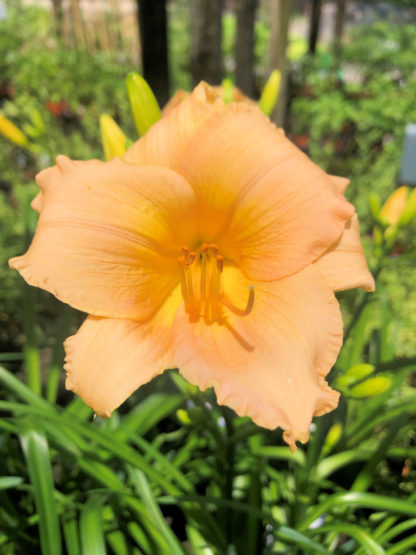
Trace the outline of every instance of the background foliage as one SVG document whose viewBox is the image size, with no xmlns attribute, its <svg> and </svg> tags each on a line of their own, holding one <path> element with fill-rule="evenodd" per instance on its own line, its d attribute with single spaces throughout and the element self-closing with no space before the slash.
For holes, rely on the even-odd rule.
<svg viewBox="0 0 416 555">
<path fill-rule="evenodd" d="M 411 26 L 380 23 L 365 29 L 356 28 L 339 61 L 324 47 L 314 59 L 303 56 L 293 62 L 288 132 L 293 140 L 327 171 L 352 178 L 348 196 L 357 205 L 369 260 L 377 278 L 377 294 L 369 295 L 355 291 L 342 294 L 346 342 L 330 380 L 342 394 L 340 408 L 313 423 L 310 443 L 291 454 L 278 431 L 266 431 L 218 406 L 212 393 L 201 393 L 172 371 L 140 389 L 108 420 L 96 419 L 81 400 L 62 390 L 62 340 L 77 328 L 82 316 L 40 291 L 28 287 L 6 265 L 8 257 L 24 251 L 37 222 L 28 204 L 35 194 L 34 175 L 62 152 L 79 159 L 102 157 L 98 124 L 99 113 L 111 113 L 131 138 L 135 138 L 123 79 L 131 68 L 120 53 L 104 54 L 65 49 L 54 39 L 46 13 L 35 8 L 9 8 L 10 19 L 0 22 L 0 83 L 10 91 L 3 95 L 1 111 L 28 135 L 35 148 L 25 150 L 0 138 L 0 363 L 0 448 L 0 553 L 89 554 L 178 554 L 331 553 L 410 554 L 416 547 L 415 426 L 416 405 L 415 244 L 415 222 L 394 231 L 380 219 L 377 207 L 395 188 L 401 157 L 405 124 L 416 120 L 414 57 L 416 38 Z M 184 2 L 170 2 L 173 83 L 184 88 L 189 83 Z M 256 54 L 259 84 L 266 73 L 267 21 L 258 18 Z M 230 13 L 224 17 L 224 50 L 230 76 L 235 21 Z M 369 210 L 369 192 L 373 193 L 373 210 Z"/>
</svg>

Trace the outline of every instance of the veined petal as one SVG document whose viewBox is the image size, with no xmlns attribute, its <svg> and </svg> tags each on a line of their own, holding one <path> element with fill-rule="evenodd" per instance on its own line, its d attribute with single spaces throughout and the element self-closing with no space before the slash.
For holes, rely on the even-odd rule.
<svg viewBox="0 0 416 555">
<path fill-rule="evenodd" d="M 314 263 L 315 266 L 326 279 L 334 291 L 339 291 L 358 287 L 366 291 L 375 291 L 375 286 L 374 279 L 369 271 L 360 239 L 360 231 L 358 218 L 356 214 L 346 223 L 344 231 L 340 239 Z"/>
<path fill-rule="evenodd" d="M 181 103 L 187 98 L 189 97 L 191 93 L 187 91 L 180 89 L 175 92 L 175 93 L 166 104 L 163 109 L 162 112 L 162 116 L 165 117 Z"/>
<path fill-rule="evenodd" d="M 179 165 L 173 168 L 184 175 L 194 190 L 201 207 L 200 234 L 204 239 L 220 245 L 226 256 L 234 261 L 251 279 L 270 280 L 280 278 L 296 272 L 316 259 L 340 237 L 345 223 L 352 215 L 353 208 L 338 191 L 334 181 L 289 141 L 258 109 L 242 104 L 233 103 L 226 106 L 199 126 L 184 150 Z"/>
<path fill-rule="evenodd" d="M 175 311 L 180 301 L 179 288 L 170 297 L 151 320 L 141 323 L 129 320 L 93 317 L 89 316 L 75 335 L 68 338 L 65 343 L 66 357 L 65 369 L 67 373 L 66 387 L 76 393 L 100 416 L 107 417 L 135 390 L 168 368 L 172 368 L 172 323 Z"/>
<path fill-rule="evenodd" d="M 229 406 L 241 416 L 249 415 L 258 425 L 272 429 L 279 426 L 286 430 L 284 438 L 294 450 L 296 440 L 307 441 L 309 434 L 309 426 L 313 416 L 324 414 L 337 406 L 339 394 L 329 388 L 324 378 L 334 364 L 342 343 L 342 322 L 338 304 L 329 286 L 314 267 L 310 265 L 298 273 L 283 279 L 270 282 L 254 282 L 255 296 L 253 311 L 245 317 L 238 316 L 223 308 L 224 322 L 207 325 L 202 321 L 191 322 L 181 306 L 178 310 L 174 325 L 174 361 L 185 378 L 202 389 L 214 387 L 219 403 Z M 247 298 L 247 280 L 238 269 L 230 268 L 224 272 L 224 292 L 235 306 L 244 308 Z"/>
<path fill-rule="evenodd" d="M 141 139 L 132 145 L 123 158 L 127 162 L 132 164 L 155 165 L 172 168 L 175 166 L 178 157 L 191 136 L 204 120 L 210 116 L 224 104 L 219 94 L 211 87 L 202 81 L 184 101 L 178 101 L 173 110 L 168 108 L 166 115 L 154 125 L 150 129 Z"/>
<path fill-rule="evenodd" d="M 107 162 L 74 162 L 64 157 L 58 157 L 58 166 L 41 172 L 37 178 L 42 191 L 41 212 L 35 237 L 27 253 L 10 261 L 10 266 L 19 270 L 28 283 L 45 289 L 61 300 L 79 309 L 94 315 L 142 320 L 153 314 L 179 281 L 177 259 L 179 246 L 189 244 L 194 235 L 195 199 L 192 190 L 182 177 L 165 168 L 136 167 L 117 159 Z"/>
<path fill-rule="evenodd" d="M 350 180 L 344 177 L 338 176 L 330 175 L 330 177 L 335 186 L 336 190 L 343 195 L 345 191 L 350 181 Z"/>
</svg>

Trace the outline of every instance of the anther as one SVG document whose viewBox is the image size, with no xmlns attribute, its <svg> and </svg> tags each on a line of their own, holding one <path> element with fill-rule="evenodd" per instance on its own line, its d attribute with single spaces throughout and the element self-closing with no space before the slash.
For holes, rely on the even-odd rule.
<svg viewBox="0 0 416 555">
<path fill-rule="evenodd" d="M 186 258 L 182 255 L 177 258 L 179 264 L 184 267 L 187 265 L 186 262 Z"/>
<path fill-rule="evenodd" d="M 221 272 L 223 271 L 224 259 L 222 255 L 217 255 L 216 259 L 217 267 L 220 273 Z"/>
<path fill-rule="evenodd" d="M 253 285 L 248 285 L 249 292 L 249 296 L 245 310 L 240 309 L 236 307 L 223 295 L 221 299 L 223 303 L 230 311 L 239 316 L 246 316 L 250 314 L 253 308 L 254 304 L 255 294 Z"/>
</svg>

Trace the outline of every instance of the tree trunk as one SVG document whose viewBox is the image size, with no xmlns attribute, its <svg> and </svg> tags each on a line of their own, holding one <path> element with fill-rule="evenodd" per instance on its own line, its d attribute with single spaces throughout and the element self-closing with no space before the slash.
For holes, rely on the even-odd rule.
<svg viewBox="0 0 416 555">
<path fill-rule="evenodd" d="M 321 12 L 321 0 L 312 0 L 312 10 L 310 22 L 309 39 L 309 52 L 313 54 L 316 50 L 317 40 L 318 42 L 319 28 Z"/>
<path fill-rule="evenodd" d="M 289 8 L 290 4 L 289 0 L 271 0 L 271 31 L 270 54 L 270 72 L 277 68 L 281 74 L 281 83 L 279 96 L 277 104 L 272 114 L 271 119 L 279 126 L 284 126 L 285 122 L 287 101 L 287 58 L 286 53 L 288 38 L 289 14 Z"/>
<path fill-rule="evenodd" d="M 63 15 L 62 0 L 52 0 L 52 5 L 53 11 L 56 30 L 57 35 L 59 38 L 62 34 L 62 21 Z"/>
<path fill-rule="evenodd" d="M 137 0 L 141 47 L 142 53 L 142 64 L 143 76 L 149 84 L 158 100 L 162 106 L 169 100 L 169 79 L 168 56 L 167 25 L 166 0 Z"/>
<path fill-rule="evenodd" d="M 236 84 L 245 94 L 251 97 L 254 95 L 255 76 L 254 75 L 254 56 L 255 36 L 254 29 L 257 4 L 257 0 L 237 0 L 236 4 L 237 20 L 236 53 L 235 51 L 236 68 L 236 72 L 235 76 Z"/>
<path fill-rule="evenodd" d="M 335 20 L 333 46 L 335 55 L 338 56 L 340 52 L 341 48 L 342 38 L 344 28 L 346 11 L 347 0 L 337 0 L 337 7 Z"/>
<path fill-rule="evenodd" d="M 220 84 L 223 76 L 222 50 L 221 46 L 222 40 L 222 16 L 223 0 L 191 0 L 190 8 L 191 22 L 191 70 L 193 86 L 197 85 L 201 80 L 205 80 L 210 84 L 215 85 Z"/>
</svg>

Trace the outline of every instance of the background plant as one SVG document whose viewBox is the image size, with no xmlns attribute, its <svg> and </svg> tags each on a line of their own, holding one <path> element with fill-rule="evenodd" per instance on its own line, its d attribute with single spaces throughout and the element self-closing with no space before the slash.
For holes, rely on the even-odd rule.
<svg viewBox="0 0 416 555">
<path fill-rule="evenodd" d="M 36 221 L 29 204 L 36 191 L 32 176 L 62 151 L 74 158 L 103 157 L 99 136 L 98 116 L 104 111 L 116 119 L 130 138 L 136 138 L 123 80 L 130 69 L 116 56 L 69 51 L 50 39 L 49 24 L 41 10 L 27 9 L 21 25 L 22 12 L 11 10 L 11 21 L 0 23 L 0 75 L 14 90 L 0 108 L 36 145 L 34 152 L 1 139 L 0 174 L 2 190 L 0 198 L 0 362 L 0 439 L 3 456 L 0 461 L 0 553 L 88 554 L 93 553 L 138 554 L 371 553 L 412 553 L 416 547 L 415 434 L 416 401 L 414 372 L 416 361 L 413 283 L 415 278 L 415 220 L 393 227 L 382 218 L 381 205 L 394 189 L 401 156 L 404 125 L 414 117 L 415 73 L 411 55 L 416 49 L 414 34 L 409 27 L 378 24 L 370 30 L 358 30 L 342 54 L 342 64 L 325 56 L 313 61 L 305 57 L 298 61 L 290 124 L 293 139 L 307 148 L 313 159 L 333 173 L 352 177 L 349 196 L 358 207 L 369 260 L 377 279 L 377 294 L 351 291 L 340 295 L 345 320 L 345 344 L 331 378 L 333 386 L 343 392 L 339 409 L 315 421 L 310 442 L 293 453 L 283 444 L 280 431 L 267 431 L 217 405 L 212 392 L 202 393 L 174 372 L 164 374 L 135 393 L 108 421 L 94 416 L 81 400 L 62 390 L 62 339 L 74 331 L 83 316 L 34 288 L 30 288 L 5 267 L 9 257 L 25 250 Z M 50 111 L 64 99 L 68 105 L 67 119 Z M 177 83 L 186 81 L 186 64 L 177 60 Z M 181 15 L 174 27 L 183 35 Z"/>
</svg>

